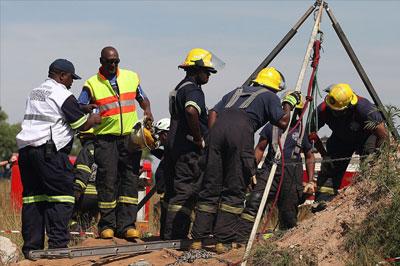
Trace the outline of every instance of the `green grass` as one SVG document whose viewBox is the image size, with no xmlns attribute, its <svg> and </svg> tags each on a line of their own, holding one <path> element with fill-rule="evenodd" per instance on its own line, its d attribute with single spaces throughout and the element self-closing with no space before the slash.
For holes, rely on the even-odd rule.
<svg viewBox="0 0 400 266">
<path fill-rule="evenodd" d="M 298 249 L 294 247 L 294 248 L 279 249 L 275 244 L 268 242 L 264 242 L 254 247 L 251 258 L 251 264 L 256 266 L 261 265 L 289 266 L 317 265 L 317 257 L 304 254 Z"/>
<path fill-rule="evenodd" d="M 358 226 L 349 232 L 346 237 L 345 248 L 350 255 L 349 265 L 374 265 L 382 261 L 386 258 L 391 258 L 400 256 L 400 157 L 398 153 L 399 145 L 400 144 L 396 143 L 382 148 L 379 156 L 372 157 L 361 165 L 361 171 L 360 178 L 366 180 L 369 185 L 365 187 L 363 192 L 358 196 L 366 203 L 373 201 L 382 203 L 372 209 L 365 220 Z"/>
</svg>

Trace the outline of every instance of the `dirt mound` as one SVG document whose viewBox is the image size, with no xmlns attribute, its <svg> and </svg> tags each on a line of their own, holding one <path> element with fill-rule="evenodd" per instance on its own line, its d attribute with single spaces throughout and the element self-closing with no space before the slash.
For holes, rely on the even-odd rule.
<svg viewBox="0 0 400 266">
<path fill-rule="evenodd" d="M 178 261 L 186 261 L 180 257 L 185 254 L 185 252 L 167 249 L 162 250 L 139 254 L 119 256 L 101 256 L 84 257 L 69 259 L 42 259 L 35 261 L 25 260 L 13 265 L 18 266 L 42 266 L 77 265 L 81 266 L 96 265 L 124 266 L 133 264 L 145 266 L 155 266 L 173 264 Z M 190 263 L 182 262 L 176 265 L 226 265 L 238 260 L 242 257 L 243 248 L 239 250 L 233 250 L 228 253 L 222 255 L 210 254 L 213 257 L 205 258 L 199 258 Z M 132 243 L 125 240 L 116 238 L 106 240 L 90 238 L 82 242 L 79 246 L 86 247 L 122 245 Z M 188 255 L 190 256 L 195 257 L 192 255 Z"/>
<path fill-rule="evenodd" d="M 272 242 L 281 249 L 298 250 L 302 254 L 309 255 L 313 257 L 319 265 L 342 265 L 346 264 L 348 254 L 343 246 L 345 236 L 352 228 L 356 228 L 366 217 L 370 213 L 375 209 L 386 205 L 391 199 L 377 197 L 379 194 L 379 189 L 367 181 L 362 181 L 344 190 L 332 201 L 328 203 L 328 207 L 323 211 L 313 214 L 305 215 L 309 218 L 300 222 L 298 226 L 288 231 L 280 238 Z M 187 254 L 181 251 L 164 249 L 163 250 L 141 254 L 123 256 L 93 257 L 86 257 L 70 259 L 44 260 L 39 260 L 34 262 L 25 260 L 15 265 L 26 266 L 53 265 L 127 265 L 139 263 L 135 265 L 163 265 L 172 264 L 180 260 L 181 256 Z M 211 257 L 197 259 L 190 263 L 181 263 L 178 265 L 225 265 L 240 261 L 244 250 L 243 246 L 241 249 L 233 250 L 228 253 L 221 255 L 211 254 Z M 121 245 L 130 243 L 125 240 L 116 238 L 107 240 L 88 238 L 79 245 L 86 247 L 92 246 Z M 261 244 L 255 243 L 254 248 Z"/>
<path fill-rule="evenodd" d="M 328 207 L 323 211 L 316 213 L 310 218 L 299 223 L 298 226 L 284 234 L 282 238 L 278 239 L 275 243 L 281 248 L 290 248 L 299 250 L 304 254 L 308 254 L 316 257 L 318 261 L 318 265 L 345 265 L 348 257 L 347 253 L 343 246 L 345 235 L 353 228 L 357 227 L 374 208 L 382 208 L 387 200 L 373 201 L 378 197 L 374 197 L 374 193 L 380 193 L 378 189 L 365 180 L 349 187 L 343 191 L 332 201 L 328 203 Z"/>
</svg>

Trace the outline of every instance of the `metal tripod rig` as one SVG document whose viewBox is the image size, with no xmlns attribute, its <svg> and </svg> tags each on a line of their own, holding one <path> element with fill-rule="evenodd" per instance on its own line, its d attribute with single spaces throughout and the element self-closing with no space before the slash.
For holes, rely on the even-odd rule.
<svg viewBox="0 0 400 266">
<path fill-rule="evenodd" d="M 264 60 L 245 82 L 242 86 L 249 85 L 251 82 L 261 70 L 269 65 L 270 63 L 280 52 L 293 37 L 304 22 L 316 9 L 318 9 L 318 13 L 310 40 L 299 76 L 296 86 L 296 91 L 300 91 L 302 83 L 304 77 L 305 69 L 316 33 L 319 28 L 320 21 L 323 8 L 326 11 L 334 29 L 347 53 L 369 93 L 375 104 L 378 108 L 394 138 L 398 141 L 400 139 L 399 134 L 394 126 L 392 121 L 376 92 L 345 34 L 340 25 L 334 16 L 332 10 L 324 0 L 317 0 L 305 13 Z M 258 228 L 273 180 L 277 166 L 277 162 L 281 156 L 280 151 L 278 150 L 275 157 L 275 163 L 272 165 L 268 179 L 252 230 L 243 258 L 241 265 L 246 265 Z M 285 143 L 288 130 L 288 128 L 281 137 L 281 143 Z M 292 111 L 290 120 L 292 119 L 293 113 Z"/>
</svg>

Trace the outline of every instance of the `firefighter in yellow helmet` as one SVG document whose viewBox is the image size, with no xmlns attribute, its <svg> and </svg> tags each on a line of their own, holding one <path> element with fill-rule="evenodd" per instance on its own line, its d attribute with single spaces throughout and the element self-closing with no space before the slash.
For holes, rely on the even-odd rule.
<svg viewBox="0 0 400 266">
<path fill-rule="evenodd" d="M 283 146 L 283 154 L 285 163 L 284 174 L 280 191 L 277 203 L 277 207 L 279 212 L 279 223 L 280 229 L 286 230 L 296 226 L 297 222 L 298 205 L 304 202 L 303 191 L 303 174 L 302 159 L 299 153 L 303 152 L 306 160 L 306 170 L 310 181 L 311 189 L 315 188 L 313 181 L 315 165 L 315 160 L 311 145 L 306 135 L 300 140 L 301 130 L 300 124 L 295 128 L 304 106 L 304 100 L 301 96 L 301 102 L 295 107 L 294 114 L 286 140 Z M 241 213 L 238 223 L 235 227 L 237 234 L 236 242 L 245 244 L 248 241 L 255 219 L 263 194 L 271 168 L 273 164 L 276 151 L 279 147 L 278 141 L 284 131 L 269 123 L 261 130 L 259 141 L 255 149 L 255 154 L 257 165 L 261 160 L 267 146 L 268 150 L 264 163 L 261 168 L 257 170 L 257 183 L 246 200 L 245 210 Z M 273 200 L 277 192 L 279 186 L 281 175 L 281 165 L 279 162 L 273 181 L 269 196 L 269 200 Z"/>
<path fill-rule="evenodd" d="M 210 75 L 217 73 L 218 68 L 222 67 L 223 63 L 211 52 L 201 48 L 195 48 L 190 50 L 182 64 L 178 66 L 186 72 L 186 75 L 171 92 L 169 98 L 169 109 L 171 117 L 170 122 L 170 129 L 165 150 L 165 181 L 166 183 L 165 200 L 168 204 L 168 209 L 165 221 L 165 226 L 163 234 L 163 239 L 180 239 L 187 238 L 191 221 L 190 218 L 194 205 L 194 200 L 195 194 L 194 183 L 199 180 L 200 172 L 199 161 L 204 149 L 206 136 L 208 131 L 207 120 L 208 118 L 204 94 L 202 86 L 208 83 Z"/>
<path fill-rule="evenodd" d="M 387 138 L 388 134 L 383 122 L 383 118 L 375 106 L 368 100 L 355 94 L 349 84 L 341 83 L 329 86 L 326 90 L 327 94 L 323 103 L 320 104 L 312 116 L 314 118 L 310 129 L 311 133 L 309 135 L 310 140 L 315 142 L 317 148 L 323 158 L 320 174 L 318 174 L 316 200 L 321 201 L 331 200 L 337 194 L 340 187 L 343 176 L 354 152 L 363 155 L 373 153 L 383 142 Z M 317 135 L 317 131 L 325 125 L 328 125 L 332 132 L 326 143 L 326 151 Z M 344 160 L 331 161 L 328 159 L 338 159 L 340 158 L 349 158 Z"/>
<path fill-rule="evenodd" d="M 209 146 L 207 150 L 205 171 L 201 189 L 196 207 L 196 213 L 192 231 L 192 237 L 197 240 L 192 247 L 197 248 L 201 247 L 201 239 L 206 238 L 212 234 L 219 243 L 216 245 L 217 252 L 224 252 L 236 238 L 235 226 L 243 210 L 246 190 L 256 172 L 256 162 L 254 154 L 254 133 L 268 122 L 282 129 L 287 128 L 291 110 L 300 102 L 300 93 L 293 92 L 285 96 L 282 104 L 276 93 L 285 88 L 285 80 L 283 75 L 273 67 L 267 67 L 261 71 L 253 81 L 253 85 L 240 87 L 226 94 L 222 99 L 211 111 L 212 116 L 210 121 Z"/>
</svg>

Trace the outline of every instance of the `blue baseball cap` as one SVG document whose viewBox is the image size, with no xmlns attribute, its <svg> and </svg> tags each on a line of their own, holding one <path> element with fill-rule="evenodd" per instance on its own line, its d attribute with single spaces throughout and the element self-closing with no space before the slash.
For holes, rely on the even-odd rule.
<svg viewBox="0 0 400 266">
<path fill-rule="evenodd" d="M 76 73 L 75 75 L 75 69 L 73 64 L 69 61 L 65 59 L 56 59 L 49 67 L 49 72 L 51 72 L 53 70 L 57 70 L 62 71 L 67 73 L 71 73 L 74 80 L 81 79 Z"/>
</svg>

